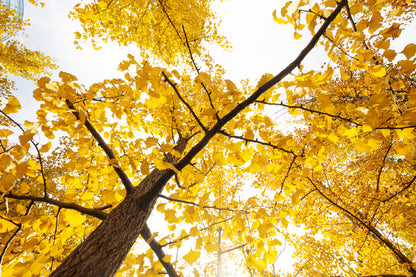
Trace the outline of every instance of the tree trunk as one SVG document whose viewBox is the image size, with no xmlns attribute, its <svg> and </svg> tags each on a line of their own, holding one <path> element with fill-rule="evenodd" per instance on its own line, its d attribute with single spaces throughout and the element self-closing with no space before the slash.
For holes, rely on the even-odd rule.
<svg viewBox="0 0 416 277">
<path fill-rule="evenodd" d="M 80 277 L 95 276 L 105 277 L 114 276 L 116 273 L 138 237 L 153 209 L 159 194 L 161 193 L 169 179 L 176 173 L 170 169 L 159 170 L 155 169 L 130 193 L 126 197 L 105 219 L 63 262 L 50 276 L 63 277 L 75 276 Z M 175 150 L 182 153 L 187 143 L 187 139 L 180 137 Z M 167 153 L 167 160 L 173 164 L 177 159 Z"/>
</svg>

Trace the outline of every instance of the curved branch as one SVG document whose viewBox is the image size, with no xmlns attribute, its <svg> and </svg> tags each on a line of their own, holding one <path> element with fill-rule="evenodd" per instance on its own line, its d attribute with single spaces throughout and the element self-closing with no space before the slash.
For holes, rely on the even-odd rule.
<svg viewBox="0 0 416 277">
<path fill-rule="evenodd" d="M 363 124 L 356 122 L 351 119 L 337 115 L 332 114 L 325 112 L 323 112 L 305 107 L 302 105 L 298 106 L 296 105 L 292 105 L 284 104 L 283 102 L 277 103 L 272 103 L 261 100 L 257 100 L 254 102 L 266 105 L 280 106 L 292 109 L 298 109 L 306 111 L 312 113 L 323 115 L 348 122 L 357 126 L 363 126 Z M 390 126 L 378 127 L 373 130 L 384 130 L 382 129 L 391 130 L 395 130 L 399 129 L 400 130 L 412 128 L 416 128 L 416 125 L 411 125 L 407 126 Z"/>
<path fill-rule="evenodd" d="M 186 32 L 185 33 L 185 29 L 183 25 L 182 24 L 182 29 L 185 37 L 186 43 L 186 45 L 188 49 L 192 63 L 194 67 L 198 74 L 200 73 L 200 71 L 195 62 L 193 57 L 191 49 L 189 43 Z"/>
<path fill-rule="evenodd" d="M 207 205 L 200 206 L 199 204 L 189 201 L 178 199 L 168 197 L 163 195 L 159 195 L 159 197 L 163 198 L 170 201 L 182 203 L 201 207 L 201 208 L 212 209 L 223 211 L 239 212 L 248 213 L 247 211 L 243 210 L 234 209 L 230 208 L 225 208 L 213 206 L 205 206 Z"/>
<path fill-rule="evenodd" d="M 40 166 L 40 170 L 43 181 L 44 197 L 48 197 L 46 183 L 46 179 L 44 171 L 43 161 L 37 143 L 34 142 L 33 139 L 30 139 L 31 144 L 33 145 L 37 153 L 37 158 L 39 161 Z M 1 110 L 0 111 L 1 115 L 2 114 L 9 120 L 14 124 L 23 132 L 25 132 L 25 130 L 21 127 L 22 126 L 18 123 L 8 115 Z"/>
<path fill-rule="evenodd" d="M 22 226 L 20 223 L 15 226 L 19 227 L 17 229 L 7 241 L 8 242 L 6 242 L 1 254 L 0 255 L 0 274 L 1 272 L 1 268 L 5 254 L 6 254 L 8 248 L 13 240 L 16 236 L 20 230 Z M 34 203 L 34 201 L 31 201 L 25 213 L 25 215 L 28 215 Z"/>
<path fill-rule="evenodd" d="M 47 197 L 42 197 L 30 195 L 17 195 L 10 192 L 6 193 L 5 193 L 3 197 L 7 198 L 23 200 L 30 200 L 34 202 L 41 202 L 50 204 L 63 208 L 75 210 L 84 214 L 90 215 L 100 219 L 103 220 L 107 217 L 108 214 L 104 212 L 100 209 L 92 209 L 81 206 L 74 203 L 69 203 Z M 2 190 L 1 192 L 0 190 L 0 194 L 3 194 Z"/>
<path fill-rule="evenodd" d="M 229 134 L 227 133 L 223 130 L 222 129 L 219 133 L 230 138 L 232 138 L 242 140 L 248 142 L 255 143 L 273 148 L 274 149 L 280 150 L 288 154 L 292 154 L 293 156 L 298 157 L 298 156 L 302 157 L 303 155 L 304 154 L 300 155 L 295 154 L 292 150 L 289 150 L 279 147 L 276 145 L 271 144 L 271 142 L 266 142 L 260 141 L 256 139 L 249 139 L 242 136 L 238 136 Z"/>
<path fill-rule="evenodd" d="M 365 229 L 366 229 L 378 240 L 385 246 L 390 249 L 396 258 L 399 262 L 405 264 L 410 265 L 409 269 L 408 269 L 412 276 L 416 276 L 416 271 L 411 265 L 413 264 L 411 260 L 404 254 L 389 240 L 377 229 L 369 224 L 366 223 L 357 216 L 352 213 L 352 212 L 341 206 L 336 203 L 321 191 L 313 181 L 308 176 L 307 178 L 320 195 L 325 199 L 332 205 L 339 209 L 349 217 L 354 220 Z"/>
</svg>

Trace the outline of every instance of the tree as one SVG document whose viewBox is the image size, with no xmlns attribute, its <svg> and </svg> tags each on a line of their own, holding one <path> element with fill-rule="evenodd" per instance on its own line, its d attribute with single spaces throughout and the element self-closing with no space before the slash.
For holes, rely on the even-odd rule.
<svg viewBox="0 0 416 277">
<path fill-rule="evenodd" d="M 414 238 L 415 158 L 415 44 L 409 44 L 401 51 L 405 59 L 389 48 L 391 40 L 399 36 L 402 27 L 414 18 L 415 3 L 411 1 L 328 1 L 305 1 L 288 2 L 281 10 L 281 17 L 273 13 L 275 22 L 294 25 L 296 39 L 306 24 L 312 37 L 298 57 L 277 75 L 264 74 L 255 87 L 245 84 L 240 87 L 222 77 L 223 73 L 189 37 L 204 38 L 212 29 L 209 5 L 205 5 L 202 13 L 183 17 L 175 1 L 160 1 L 147 5 L 148 11 L 137 14 L 139 2 L 103 1 L 76 7 L 73 16 L 81 20 L 85 33 L 77 36 L 86 38 L 95 35 L 137 45 L 150 53 L 153 60 L 180 61 L 183 67 L 165 69 L 129 55 L 119 66 L 125 78 L 108 80 L 87 87 L 79 83 L 74 75 L 61 71 L 58 82 L 44 76 L 38 80 L 34 98 L 42 103 L 36 122 L 20 125 L 10 116 L 19 109 L 16 100 L 10 100 L 2 110 L 1 192 L 4 202 L 1 208 L 2 259 L 5 274 L 21 276 L 30 275 L 75 276 L 154 275 L 164 272 L 172 276 L 206 273 L 216 275 L 228 270 L 222 260 L 228 259 L 251 275 L 274 276 L 283 239 L 295 246 L 295 272 L 285 275 L 326 276 L 415 276 Z M 302 60 L 319 43 L 323 44 L 331 61 L 320 71 L 302 71 Z M 285 109 L 299 122 L 293 131 L 283 129 L 274 122 L 266 106 L 272 109 Z M 151 232 L 147 222 L 152 211 L 163 217 L 169 234 L 161 239 Z M 120 30 L 144 27 L 156 31 L 151 38 L 128 37 Z M 290 224 L 302 227 L 303 234 L 295 235 L 285 232 Z M 140 234 L 151 248 L 147 252 L 143 245 L 134 245 Z M 39 131 L 49 142 L 41 144 L 33 138 Z M 134 21 L 118 26 L 121 13 Z M 59 146 L 51 150 L 56 135 L 61 136 Z M 169 48 L 157 49 L 162 40 Z M 202 265 L 203 258 L 216 262 Z M 140 15 L 149 25 L 140 25 Z M 181 256 L 172 258 L 174 248 Z"/>
</svg>

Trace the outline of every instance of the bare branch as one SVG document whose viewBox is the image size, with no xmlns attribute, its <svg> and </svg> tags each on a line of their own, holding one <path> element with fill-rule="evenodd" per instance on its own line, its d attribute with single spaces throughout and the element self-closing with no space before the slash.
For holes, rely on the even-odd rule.
<svg viewBox="0 0 416 277">
<path fill-rule="evenodd" d="M 6 242 L 2 251 L 0 255 L 0 269 L 3 262 L 3 260 L 8 248 L 13 240 L 17 235 L 20 230 L 21 230 L 22 226 L 20 223 L 15 226 L 19 227 L 17 229 Z M 25 213 L 25 215 L 28 215 L 34 203 L 35 202 L 31 201 Z"/>
<path fill-rule="evenodd" d="M 72 203 L 62 202 L 62 201 L 47 197 L 42 197 L 30 195 L 17 195 L 10 192 L 7 193 L 5 193 L 3 197 L 6 198 L 16 199 L 23 200 L 30 200 L 34 202 L 42 202 L 47 203 L 63 208 L 75 210 L 84 214 L 90 215 L 103 220 L 106 218 L 107 215 L 108 214 L 99 209 L 94 209 L 86 208 L 82 206 Z M 3 194 L 2 190 L 1 192 L 0 190 L 0 194 Z"/>
<path fill-rule="evenodd" d="M 160 195 L 158 196 L 167 200 L 177 202 L 191 205 L 195 206 L 199 206 L 203 208 L 212 209 L 223 211 L 227 211 L 238 212 L 248 213 L 248 212 L 244 210 L 240 210 L 236 209 L 219 207 L 213 206 L 209 206 L 205 205 L 201 206 L 198 204 L 194 202 L 178 199 L 168 197 L 163 195 Z"/>
<path fill-rule="evenodd" d="M 44 170 L 43 162 L 42 157 L 39 150 L 37 143 L 31 139 L 30 141 L 31 143 L 34 147 L 37 153 L 37 158 L 39 162 L 40 166 L 40 170 L 43 182 L 43 186 L 44 194 L 45 197 L 48 197 L 47 190 L 46 182 L 46 178 Z M 0 111 L 1 115 L 2 114 L 9 120 L 14 124 L 23 132 L 25 132 L 25 131 L 22 126 L 13 119 L 8 115 L 1 110 Z"/>
<path fill-rule="evenodd" d="M 191 113 L 194 118 L 197 122 L 198 124 L 206 133 L 207 129 L 202 123 L 197 116 L 190 105 L 187 102 L 181 95 L 176 87 L 176 84 L 175 84 L 168 78 L 166 74 L 162 71 L 162 74 L 165 79 L 174 90 L 176 94 L 181 101 L 188 109 Z"/>
<path fill-rule="evenodd" d="M 159 260 L 166 270 L 169 276 L 172 277 L 177 277 L 179 276 L 176 272 L 173 266 L 170 262 L 166 262 L 164 261 L 164 257 L 166 256 L 163 250 L 161 245 L 155 240 L 147 224 L 146 223 L 140 233 L 143 238 L 149 245 L 157 256 Z"/>
<path fill-rule="evenodd" d="M 246 243 L 235 247 L 233 247 L 233 248 L 222 251 L 220 252 L 223 254 L 225 254 L 233 251 L 236 250 L 240 249 L 248 245 Z"/>
<path fill-rule="evenodd" d="M 188 48 L 191 60 L 194 67 L 198 74 L 200 73 L 200 71 L 195 62 L 193 57 L 191 49 L 189 43 L 186 32 L 185 33 L 185 29 L 183 25 L 182 24 L 182 29 L 185 37 L 186 43 L 187 48 Z"/>
<path fill-rule="evenodd" d="M 77 111 L 72 102 L 66 99 L 66 103 L 68 107 L 72 110 L 72 112 L 77 119 L 83 123 L 86 128 L 87 128 L 98 144 L 104 151 L 110 160 L 111 161 L 111 165 L 114 169 L 118 175 L 126 189 L 127 194 L 131 193 L 134 189 L 134 187 L 127 175 L 121 168 L 116 161 L 117 161 L 116 157 L 112 149 L 108 146 L 104 140 L 95 128 L 91 124 L 88 119 L 81 120 L 79 112 Z"/>
<path fill-rule="evenodd" d="M 219 133 L 230 138 L 232 138 L 242 140 L 248 142 L 254 143 L 266 146 L 268 146 L 274 149 L 280 150 L 286 153 L 294 155 L 296 157 L 299 155 L 295 154 L 292 150 L 288 150 L 273 144 L 270 143 L 272 142 L 266 142 L 260 141 L 257 139 L 249 139 L 242 136 L 238 136 L 229 134 L 223 130 L 222 129 Z M 303 156 L 303 153 L 302 155 L 299 156 Z"/>
<path fill-rule="evenodd" d="M 296 155 L 293 155 L 293 157 L 288 169 L 284 178 L 281 184 L 281 185 L 280 189 L 279 194 L 281 194 L 284 186 L 284 184 L 287 178 L 294 163 L 297 157 Z"/>
<path fill-rule="evenodd" d="M 390 150 L 393 145 L 393 143 L 390 143 L 390 144 L 383 158 L 381 167 L 380 167 L 377 178 L 376 188 L 376 192 L 379 192 L 379 187 L 381 175 L 382 171 L 384 167 L 386 158 Z"/>
</svg>

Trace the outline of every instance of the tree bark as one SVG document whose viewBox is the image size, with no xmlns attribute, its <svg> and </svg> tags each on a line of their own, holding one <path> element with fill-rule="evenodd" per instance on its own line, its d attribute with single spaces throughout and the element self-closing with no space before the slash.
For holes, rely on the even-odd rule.
<svg viewBox="0 0 416 277">
<path fill-rule="evenodd" d="M 160 194 L 168 181 L 175 173 L 173 170 L 169 169 L 160 170 L 155 168 L 142 182 L 129 193 L 126 197 L 105 219 L 63 262 L 50 276 L 63 277 L 75 276 L 80 277 L 96 276 L 105 277 L 115 275 L 146 223 Z M 188 139 L 180 137 L 175 149 L 182 154 L 186 146 Z M 177 159 L 167 153 L 167 161 L 174 163 Z"/>
<path fill-rule="evenodd" d="M 141 182 L 140 186 L 127 196 L 88 237 L 88 238 L 77 247 L 51 275 L 59 277 L 74 276 L 84 277 L 91 276 L 114 276 L 138 237 L 152 211 L 157 199 L 157 195 L 162 191 L 166 183 L 174 173 L 171 169 L 160 170 L 156 169 Z"/>
</svg>

